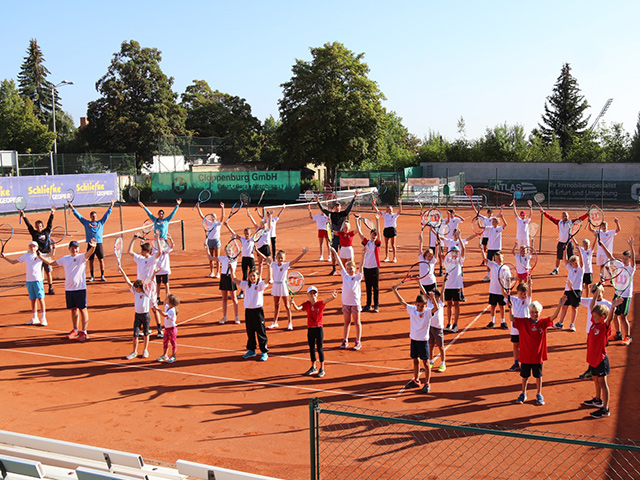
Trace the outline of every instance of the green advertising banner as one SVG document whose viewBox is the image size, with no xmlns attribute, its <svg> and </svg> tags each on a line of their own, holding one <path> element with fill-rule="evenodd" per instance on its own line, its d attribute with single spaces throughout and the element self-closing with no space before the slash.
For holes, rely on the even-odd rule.
<svg viewBox="0 0 640 480">
<path fill-rule="evenodd" d="M 159 200 L 173 200 L 178 197 L 188 200 L 196 201 L 200 191 L 206 189 L 210 190 L 212 194 L 212 200 L 233 200 L 239 198 L 240 193 L 247 192 L 256 203 L 263 191 L 265 191 L 263 202 L 297 201 L 300 191 L 300 171 L 230 171 L 226 172 L 188 172 L 152 173 L 151 180 L 153 198 Z"/>
</svg>

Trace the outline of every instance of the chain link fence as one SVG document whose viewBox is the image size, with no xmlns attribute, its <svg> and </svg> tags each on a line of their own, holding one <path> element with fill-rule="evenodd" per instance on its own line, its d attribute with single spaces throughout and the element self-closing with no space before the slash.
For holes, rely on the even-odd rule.
<svg viewBox="0 0 640 480">
<path fill-rule="evenodd" d="M 136 162 L 134 154 L 99 153 L 60 154 L 47 153 L 43 154 L 17 154 L 18 166 L 1 167 L 0 176 L 21 176 L 78 174 L 114 172 L 123 175 L 136 174 Z"/>
<path fill-rule="evenodd" d="M 317 398 L 310 401 L 311 474 L 312 480 L 367 479 L 485 479 L 640 479 L 640 446 L 633 441 L 524 430 L 515 430 L 489 425 L 474 425 L 422 416 L 382 412 L 342 404 L 324 403 Z"/>
</svg>

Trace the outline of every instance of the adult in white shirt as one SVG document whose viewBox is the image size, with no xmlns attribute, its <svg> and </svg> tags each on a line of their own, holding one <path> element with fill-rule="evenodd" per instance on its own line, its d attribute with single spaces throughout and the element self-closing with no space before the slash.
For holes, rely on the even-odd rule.
<svg viewBox="0 0 640 480">
<path fill-rule="evenodd" d="M 531 200 L 528 201 L 529 211 L 529 215 L 522 209 L 518 214 L 516 207 L 516 201 L 515 199 L 511 202 L 516 220 L 516 240 L 519 246 L 530 246 L 531 237 L 530 236 L 529 227 L 532 217 L 533 210 Z"/>
<path fill-rule="evenodd" d="M 67 336 L 68 339 L 72 339 L 77 338 L 81 343 L 89 339 L 87 331 L 89 320 L 87 305 L 86 284 L 86 265 L 87 261 L 94 251 L 96 247 L 95 239 L 92 238 L 89 243 L 89 247 L 86 253 L 80 253 L 78 242 L 74 240 L 69 243 L 69 255 L 62 257 L 57 260 L 40 256 L 40 259 L 47 264 L 62 266 L 65 273 L 65 286 L 66 306 L 71 312 L 71 316 L 73 328 Z M 80 326 L 80 320 L 82 320 L 82 330 L 79 330 Z"/>
<path fill-rule="evenodd" d="M 384 250 L 385 256 L 383 262 L 387 262 L 391 261 L 397 263 L 396 250 L 397 220 L 402 211 L 402 201 L 400 197 L 398 200 L 399 208 L 398 212 L 393 212 L 393 206 L 389 205 L 386 207 L 385 212 L 381 212 L 374 201 L 373 206 L 377 213 L 382 216 L 384 223 L 383 236 L 385 240 Z M 389 259 L 389 246 L 392 254 L 392 260 Z"/>
<path fill-rule="evenodd" d="M 214 278 L 220 278 L 220 264 L 216 258 L 220 255 L 221 241 L 221 231 L 222 221 L 218 221 L 217 215 L 214 213 L 209 214 L 210 216 L 205 216 L 201 210 L 199 202 L 196 206 L 199 214 L 203 221 L 203 227 L 206 233 L 207 231 L 206 244 L 209 255 L 209 260 L 210 272 L 209 277 Z M 221 218 L 225 219 L 225 210 L 224 203 L 220 201 L 221 213 Z"/>
<path fill-rule="evenodd" d="M 615 237 L 621 230 L 619 219 L 615 217 L 614 221 L 616 225 L 616 228 L 612 230 L 608 230 L 608 223 L 604 220 L 599 228 L 594 230 L 594 234 L 596 238 L 594 242 L 597 247 L 596 254 L 596 263 L 600 268 L 600 274 L 602 274 L 604 264 L 609 260 L 603 248 L 599 244 L 600 241 L 609 252 L 614 252 L 614 241 Z"/>
<path fill-rule="evenodd" d="M 311 206 L 309 203 L 308 210 L 309 218 L 315 222 L 317 227 L 317 233 L 320 256 L 317 261 L 324 261 L 324 247 L 326 244 L 327 254 L 327 260 L 331 262 L 330 247 L 328 241 L 327 228 L 329 221 L 329 217 L 322 212 L 312 215 Z"/>
<path fill-rule="evenodd" d="M 42 268 L 43 263 L 39 256 L 38 243 L 32 240 L 28 245 L 28 251 L 15 260 L 5 257 L 3 253 L 0 253 L 0 258 L 4 259 L 11 264 L 25 263 L 26 273 L 26 286 L 31 304 L 32 314 L 32 318 L 26 325 L 36 325 L 47 326 L 46 314 L 45 297 Z M 41 319 L 38 319 L 38 307 L 40 307 L 41 315 Z"/>
</svg>

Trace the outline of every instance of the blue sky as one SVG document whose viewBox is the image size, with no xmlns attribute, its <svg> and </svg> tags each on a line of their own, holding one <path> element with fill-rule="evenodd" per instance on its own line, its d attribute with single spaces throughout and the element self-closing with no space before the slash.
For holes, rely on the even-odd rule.
<svg viewBox="0 0 640 480">
<path fill-rule="evenodd" d="M 123 41 L 136 40 L 143 46 L 161 50 L 163 73 L 175 78 L 174 89 L 180 95 L 194 79 L 205 79 L 211 87 L 246 99 L 261 122 L 270 115 L 277 117 L 282 83 L 289 80 L 295 59 L 311 60 L 309 49 L 337 40 L 356 53 L 363 53 L 372 78 L 386 96 L 385 108 L 397 112 L 410 132 L 421 138 L 433 130 L 450 139 L 458 138 L 457 119 L 465 118 L 467 139 L 480 137 L 486 129 L 503 123 L 523 125 L 527 132 L 536 126 L 564 62 L 569 62 L 595 118 L 608 98 L 615 99 L 603 121 L 621 123 L 632 134 L 640 109 L 640 62 L 636 61 L 640 46 L 637 21 L 640 16 L 640 1 L 598 2 L 587 0 L 521 2 L 493 1 L 334 1 L 314 2 L 288 1 L 197 1 L 187 2 L 134 0 L 105 2 L 35 0 L 31 2 L 5 2 L 0 37 L 0 79 L 16 79 L 31 38 L 36 38 L 45 56 L 52 83 L 70 79 L 76 84 L 59 89 L 64 108 L 73 116 L 76 126 L 86 113 L 87 103 L 97 98 L 95 86 Z"/>
</svg>

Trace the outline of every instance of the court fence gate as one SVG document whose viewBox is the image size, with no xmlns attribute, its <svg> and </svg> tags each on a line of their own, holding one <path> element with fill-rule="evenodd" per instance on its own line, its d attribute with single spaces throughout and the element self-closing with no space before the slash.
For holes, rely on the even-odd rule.
<svg viewBox="0 0 640 480">
<path fill-rule="evenodd" d="M 480 479 L 640 479 L 640 446 L 634 441 L 506 428 L 493 425 L 475 425 L 423 416 L 383 412 L 343 404 L 325 403 L 315 397 L 309 402 L 310 432 L 311 480 L 362 479 Z"/>
</svg>

